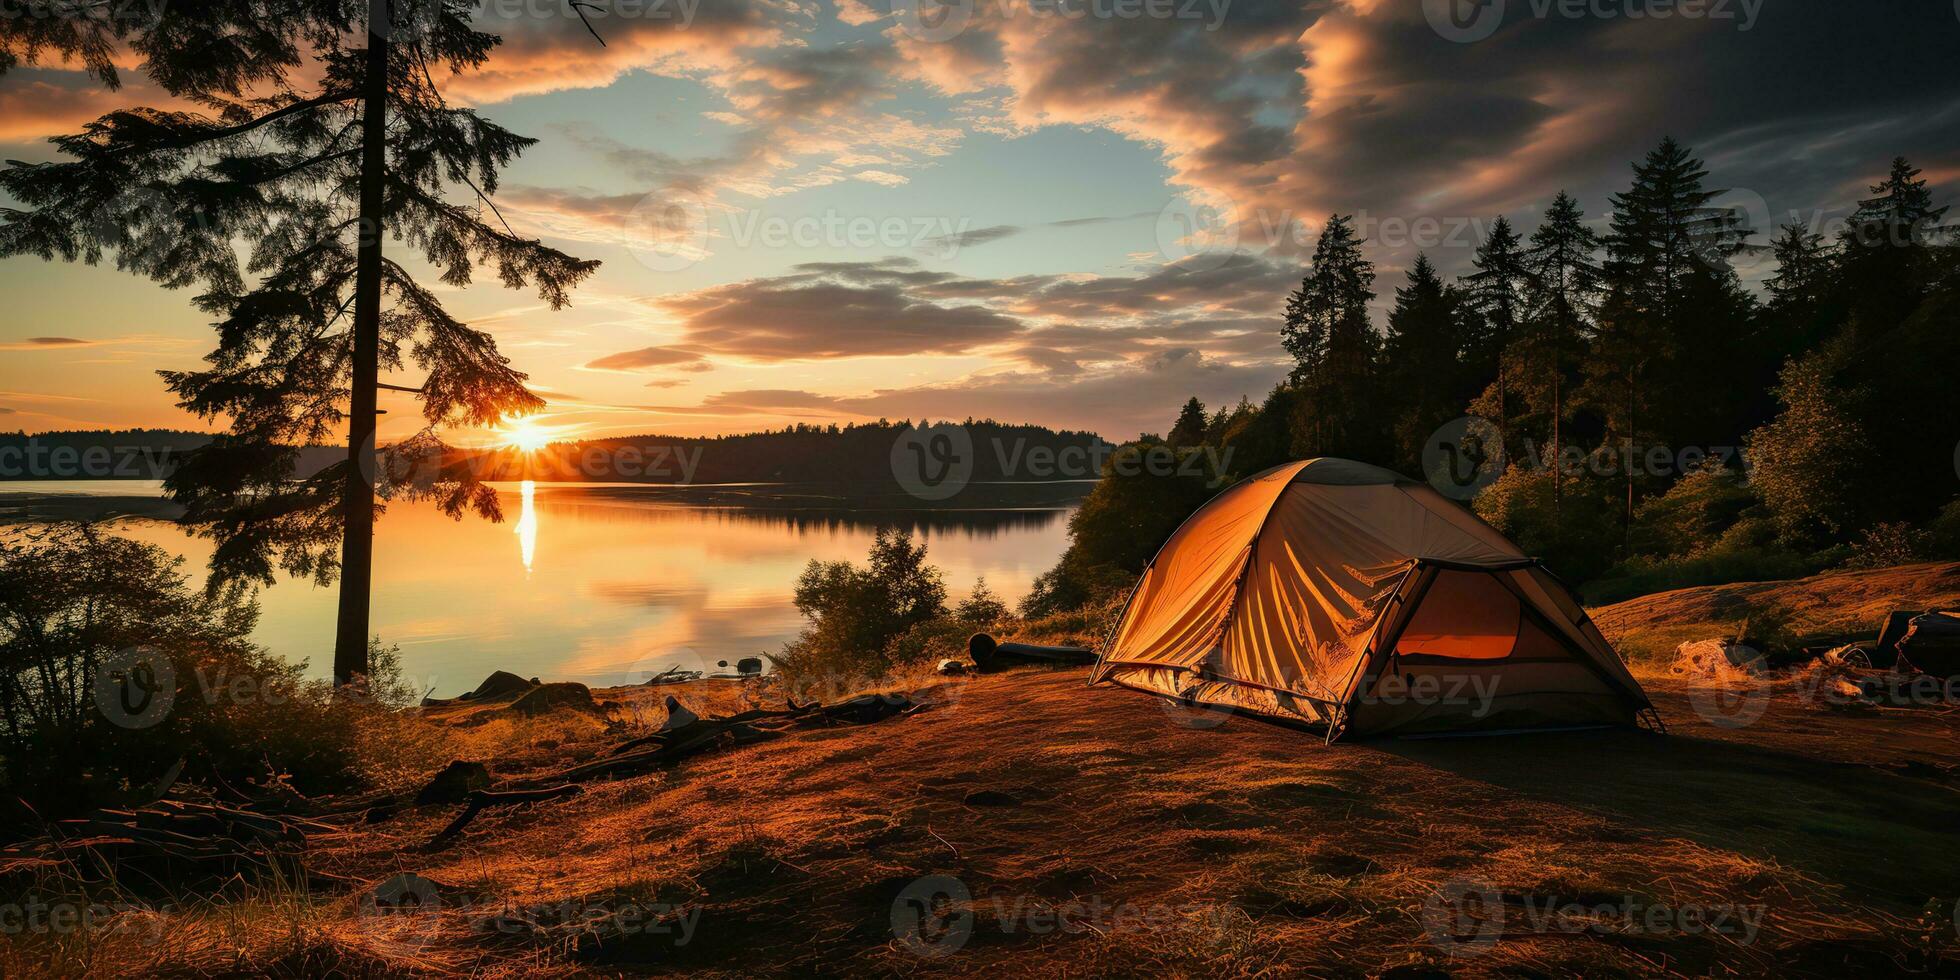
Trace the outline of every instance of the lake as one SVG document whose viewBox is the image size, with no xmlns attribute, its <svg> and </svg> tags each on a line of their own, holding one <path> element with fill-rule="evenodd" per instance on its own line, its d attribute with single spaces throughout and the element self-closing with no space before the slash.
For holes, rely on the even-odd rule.
<svg viewBox="0 0 1960 980">
<path fill-rule="evenodd" d="M 863 561 L 878 525 L 912 526 L 956 602 L 983 576 L 991 589 L 1015 603 L 1065 549 L 1067 517 L 1093 482 L 1066 482 L 1001 486 L 998 505 L 945 510 L 889 509 L 866 505 L 834 487 L 738 485 L 681 488 L 614 484 L 497 484 L 505 521 L 450 520 L 430 506 L 392 503 L 377 524 L 371 631 L 401 648 L 407 673 L 439 697 L 468 691 L 493 669 L 598 686 L 631 683 L 669 666 L 712 670 L 722 661 L 775 652 L 805 624 L 791 600 L 795 579 L 810 559 Z M 169 513 L 157 483 L 138 480 L 0 483 L 0 513 L 10 520 Z M 260 592 L 259 642 L 287 659 L 308 661 L 310 675 L 324 678 L 330 671 L 337 593 L 305 582 L 283 581 Z M 158 545 L 186 559 L 185 571 L 200 585 L 212 546 L 163 519 L 123 516 L 111 521 L 117 533 Z"/>
</svg>

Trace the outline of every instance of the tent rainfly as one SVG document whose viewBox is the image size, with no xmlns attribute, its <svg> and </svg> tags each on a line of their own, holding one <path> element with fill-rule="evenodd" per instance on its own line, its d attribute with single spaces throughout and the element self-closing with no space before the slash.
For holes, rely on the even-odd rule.
<svg viewBox="0 0 1960 980">
<path fill-rule="evenodd" d="M 1147 566 L 1097 664 L 1090 683 L 1110 682 L 1190 704 L 1217 706 L 1325 728 L 1328 737 L 1635 725 L 1645 714 L 1659 728 L 1649 699 L 1566 587 L 1502 535 L 1427 485 L 1370 465 L 1321 457 L 1275 467 L 1226 489 L 1184 522 Z"/>
</svg>

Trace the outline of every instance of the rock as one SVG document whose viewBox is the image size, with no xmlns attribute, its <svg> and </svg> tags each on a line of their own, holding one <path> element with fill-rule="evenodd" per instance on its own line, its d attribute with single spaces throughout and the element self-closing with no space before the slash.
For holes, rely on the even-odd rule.
<svg viewBox="0 0 1960 980">
<path fill-rule="evenodd" d="M 1670 670 L 1675 675 L 1698 679 L 1730 680 L 1759 676 L 1765 668 L 1763 655 L 1751 647 L 1724 639 L 1686 641 L 1677 646 Z"/>
<path fill-rule="evenodd" d="M 472 790 L 488 789 L 492 782 L 488 769 L 483 763 L 457 760 L 451 763 L 434 777 L 418 794 L 415 801 L 416 806 L 457 803 L 464 801 Z"/>
<path fill-rule="evenodd" d="M 602 713 L 587 686 L 576 682 L 551 682 L 532 687 L 509 706 L 508 710 L 530 716 L 545 714 L 555 710 L 564 709 L 575 710 L 595 714 Z"/>
<path fill-rule="evenodd" d="M 668 695 L 665 700 L 666 717 L 658 731 L 667 732 L 681 728 L 699 721 L 699 716 L 680 703 L 675 697 Z"/>
<path fill-rule="evenodd" d="M 499 670 L 489 675 L 476 689 L 462 698 L 469 700 L 476 700 L 522 694 L 541 685 L 535 680 L 527 680 L 510 672 Z"/>
<path fill-rule="evenodd" d="M 937 673 L 950 676 L 963 675 L 969 673 L 969 666 L 965 662 L 953 659 L 940 660 L 937 666 Z"/>
</svg>

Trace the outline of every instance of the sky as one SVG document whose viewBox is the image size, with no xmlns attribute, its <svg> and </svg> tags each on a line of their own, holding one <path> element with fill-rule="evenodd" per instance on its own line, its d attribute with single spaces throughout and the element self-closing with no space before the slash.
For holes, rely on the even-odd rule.
<svg viewBox="0 0 1960 980">
<path fill-rule="evenodd" d="M 1112 439 L 1165 430 L 1188 396 L 1214 406 L 1264 395 L 1289 367 L 1277 337 L 1281 308 L 1328 213 L 1354 214 L 1379 270 L 1380 312 L 1421 250 L 1447 275 L 1467 270 L 1477 240 L 1500 213 L 1528 230 L 1557 191 L 1569 190 L 1599 224 L 1637 159 L 1666 135 L 1690 144 L 1760 236 L 1793 219 L 1828 231 L 1901 154 L 1923 169 L 1944 202 L 1960 189 L 1960 5 L 1944 0 L 962 0 L 613 0 L 592 20 L 603 48 L 560 0 L 479 0 L 479 23 L 506 39 L 481 72 L 444 81 L 449 96 L 540 142 L 507 170 L 495 201 L 516 229 L 603 265 L 560 312 L 489 280 L 443 293 L 452 313 L 491 333 L 549 403 L 536 425 L 554 436 L 735 433 L 799 422 L 982 417 L 1096 431 Z M 15 257 L 0 261 L 0 430 L 205 425 L 176 408 L 154 371 L 196 368 L 214 336 L 188 296 L 114 269 Z M 82 73 L 54 65 L 0 75 L 0 159 L 54 159 L 46 140 L 110 109 L 161 100 L 139 77 L 108 93 Z M 404 434 L 417 416 L 403 395 L 383 394 L 391 434 Z M 1773 271 L 1766 256 L 1743 256 L 1738 271 L 1751 284 Z"/>
</svg>

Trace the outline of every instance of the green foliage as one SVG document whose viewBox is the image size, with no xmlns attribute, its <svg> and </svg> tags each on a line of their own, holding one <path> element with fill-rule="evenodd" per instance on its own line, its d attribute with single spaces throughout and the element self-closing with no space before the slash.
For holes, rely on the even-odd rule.
<svg viewBox="0 0 1960 980">
<path fill-rule="evenodd" d="M 946 616 L 945 591 L 939 570 L 926 563 L 926 546 L 914 543 L 909 529 L 879 529 L 864 567 L 845 561 L 811 561 L 797 581 L 793 601 L 811 623 L 776 659 L 779 669 L 802 678 L 818 677 L 877 676 L 894 665 L 892 643 L 918 625 Z"/>
<path fill-rule="evenodd" d="M 1299 399 L 1288 421 L 1293 436 L 1288 450 L 1293 457 L 1326 455 L 1365 459 L 1378 459 L 1385 440 L 1378 407 L 1377 373 L 1381 341 L 1369 321 L 1368 305 L 1374 298 L 1375 266 L 1361 255 L 1361 241 L 1354 231 L 1351 216 L 1332 215 L 1317 242 L 1307 276 L 1287 301 L 1281 332 L 1283 347 L 1297 359 L 1293 377 Z"/>
<path fill-rule="evenodd" d="M 1884 522 L 1865 529 L 1851 547 L 1850 557 L 1842 565 L 1848 569 L 1874 569 L 1914 563 L 1926 560 L 1931 547 L 1931 536 L 1928 531 L 1916 528 L 1905 522 Z"/>
<path fill-rule="evenodd" d="M 1554 472 L 1549 466 L 1513 466 L 1476 496 L 1472 506 L 1478 516 L 1518 544 L 1526 554 L 1543 559 L 1551 570 L 1569 581 L 1584 582 L 1610 567 L 1620 534 L 1608 486 L 1596 479 L 1568 474 L 1561 478 L 1555 495 Z"/>
<path fill-rule="evenodd" d="M 1201 401 L 1194 396 L 1184 404 L 1166 440 L 1171 447 L 1195 447 L 1203 442 L 1210 423 Z"/>
<path fill-rule="evenodd" d="M 1865 428 L 1858 420 L 1863 392 L 1845 389 L 1836 377 L 1853 354 L 1847 341 L 1842 337 L 1784 367 L 1776 393 L 1784 409 L 1775 419 L 1749 436 L 1747 447 L 1754 489 L 1768 510 L 1781 537 L 1800 546 L 1815 546 L 1838 537 L 1856 522 L 1858 491 L 1872 465 Z"/>
<path fill-rule="evenodd" d="M 1678 480 L 1666 493 L 1645 499 L 1636 510 L 1632 544 L 1637 553 L 1663 557 L 1692 556 L 1709 550 L 1756 500 L 1741 471 L 1718 465 L 1704 465 Z"/>
<path fill-rule="evenodd" d="M 977 629 L 987 627 L 1009 618 L 1011 612 L 1006 604 L 986 583 L 985 578 L 981 577 L 976 582 L 974 589 L 953 609 L 953 618 L 961 623 L 969 625 Z"/>
<path fill-rule="evenodd" d="M 371 784 L 370 772 L 398 763 L 399 747 L 376 735 L 401 722 L 389 709 L 411 702 L 420 694 L 400 679 L 398 652 L 378 647 L 367 687 L 335 694 L 323 683 L 304 680 L 302 666 L 281 660 L 247 640 L 257 609 L 236 587 L 211 593 L 189 588 L 178 561 L 156 546 L 118 538 L 85 525 L 59 525 L 0 537 L 0 776 L 7 793 L 21 798 L 45 818 L 93 805 L 118 805 L 170 787 L 169 779 L 246 790 L 285 787 L 306 795 L 361 789 Z M 149 698 L 166 707 L 145 727 L 130 727 L 116 700 L 144 706 Z"/>
<path fill-rule="evenodd" d="M 1467 333 L 1463 296 L 1443 283 L 1425 254 L 1419 254 L 1405 286 L 1396 291 L 1396 304 L 1389 317 L 1383 352 L 1383 377 L 1395 468 L 1405 472 L 1421 472 L 1423 448 L 1430 435 L 1440 426 L 1461 415 L 1470 373 L 1460 359 Z"/>
</svg>

